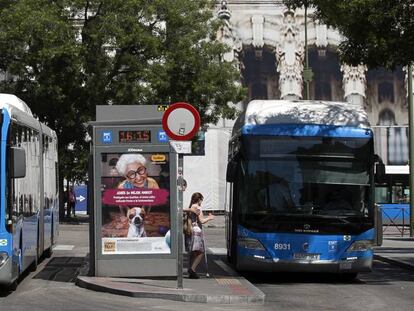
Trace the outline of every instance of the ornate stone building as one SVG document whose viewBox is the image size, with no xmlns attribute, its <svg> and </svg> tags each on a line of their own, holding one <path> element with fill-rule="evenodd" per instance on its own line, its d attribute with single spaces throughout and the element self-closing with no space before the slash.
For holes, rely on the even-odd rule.
<svg viewBox="0 0 414 311">
<path fill-rule="evenodd" d="M 241 71 L 241 81 L 248 90 L 247 102 L 253 99 L 304 99 L 304 87 L 303 75 L 305 56 L 305 9 L 299 9 L 292 11 L 283 5 L 283 1 L 269 0 L 228 0 L 217 3 L 217 15 L 226 22 L 220 31 L 218 38 L 232 47 L 232 52 L 224 56 L 227 61 L 235 60 Z M 360 102 L 364 104 L 377 138 L 376 148 L 388 164 L 405 165 L 408 159 L 408 134 L 407 77 L 402 67 L 392 72 L 384 69 L 368 70 L 365 65 L 353 66 L 339 62 L 337 50 L 342 38 L 340 33 L 334 29 L 319 23 L 312 18 L 312 11 L 308 9 L 307 28 L 307 42 L 309 53 L 309 64 L 314 74 L 309 87 L 309 99 Z"/>
<path fill-rule="evenodd" d="M 401 197 L 398 193 L 405 193 L 408 182 L 408 133 L 407 76 L 402 67 L 392 72 L 384 69 L 370 70 L 362 64 L 358 66 L 350 66 L 339 61 L 337 50 L 342 38 L 338 31 L 312 20 L 312 11 L 308 11 L 307 29 L 308 62 L 314 74 L 309 86 L 309 99 L 357 102 L 364 104 L 374 131 L 376 153 L 380 155 L 386 164 L 386 171 L 391 174 L 396 173 L 400 178 L 388 189 L 381 189 L 377 202 L 394 201 L 398 203 Z M 218 39 L 230 46 L 232 51 L 223 56 L 225 60 L 234 62 L 241 71 L 241 83 L 248 89 L 248 95 L 245 101 L 239 104 L 242 110 L 251 99 L 304 99 L 304 86 L 303 75 L 305 59 L 305 22 L 304 9 L 289 11 L 280 0 L 229 0 L 217 2 L 217 16 L 225 21 L 225 25 L 219 30 Z M 185 157 L 185 177 L 188 182 L 188 188 L 184 195 L 185 202 L 189 201 L 192 192 L 201 191 L 205 196 L 205 208 L 215 210 L 226 210 L 226 185 L 225 178 L 228 141 L 234 120 L 222 120 L 219 124 L 210 126 L 206 134 L 205 149 L 205 156 Z"/>
</svg>

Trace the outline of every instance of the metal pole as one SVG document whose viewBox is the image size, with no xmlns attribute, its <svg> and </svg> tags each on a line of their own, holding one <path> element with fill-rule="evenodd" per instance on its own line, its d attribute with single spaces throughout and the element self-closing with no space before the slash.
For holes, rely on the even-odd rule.
<svg viewBox="0 0 414 311">
<path fill-rule="evenodd" d="M 414 112 L 413 101 L 412 68 L 412 64 L 409 64 L 408 69 L 408 95 L 409 117 L 409 144 L 410 156 L 409 160 L 410 192 L 410 237 L 414 237 Z"/>
<path fill-rule="evenodd" d="M 178 188 L 177 205 L 177 233 L 176 237 L 177 243 L 177 289 L 183 289 L 183 220 L 183 177 L 183 154 L 178 154 L 178 173 L 179 175 L 177 181 Z"/>
</svg>

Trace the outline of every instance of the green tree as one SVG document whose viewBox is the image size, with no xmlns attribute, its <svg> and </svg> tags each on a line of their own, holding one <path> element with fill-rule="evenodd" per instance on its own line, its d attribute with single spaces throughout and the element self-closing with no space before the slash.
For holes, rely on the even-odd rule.
<svg viewBox="0 0 414 311">
<path fill-rule="evenodd" d="M 86 85 L 85 89 L 88 107 L 94 108 L 96 104 L 164 104 L 180 101 L 186 101 L 197 107 L 201 114 L 203 123 L 216 122 L 220 116 L 234 117 L 235 110 L 228 106 L 229 101 L 239 101 L 242 97 L 242 89 L 234 83 L 240 79 L 240 73 L 230 64 L 222 61 L 222 54 L 228 49 L 215 39 L 220 22 L 214 19 L 214 0 L 171 0 L 87 1 L 78 0 L 71 3 L 73 16 L 82 12 L 83 20 L 80 20 Z"/>
<path fill-rule="evenodd" d="M 341 59 L 350 64 L 365 63 L 371 68 L 380 67 L 386 67 L 391 69 L 398 65 L 405 65 L 414 62 L 414 55 L 412 51 L 414 47 L 414 0 L 291 0 L 284 0 L 285 4 L 294 8 L 306 5 L 315 9 L 315 18 L 326 24 L 338 29 L 345 37 L 339 48 Z"/>
<path fill-rule="evenodd" d="M 76 40 L 76 30 L 70 21 L 69 17 L 57 2 L 36 0 L 22 0 L 20 1 L 1 1 L 0 6 L 0 70 L 7 73 L 6 79 L 0 82 L 1 92 L 14 93 L 28 103 L 35 115 L 57 132 L 59 143 L 58 147 L 60 160 L 59 167 L 61 181 L 68 176 L 66 166 L 74 161 L 76 152 L 66 150 L 69 144 L 79 141 L 79 137 L 84 136 L 84 130 L 79 125 L 81 117 L 77 110 L 76 103 L 80 102 L 81 93 L 79 88 L 82 84 L 80 75 L 82 63 L 79 58 L 80 50 Z"/>
<path fill-rule="evenodd" d="M 39 118 L 57 132 L 59 141 L 59 168 L 61 181 L 65 178 L 72 181 L 85 179 L 87 159 L 89 148 L 85 138 L 87 134 L 83 124 L 95 118 L 95 106 L 109 104 L 167 104 L 179 101 L 186 101 L 194 105 L 200 112 L 203 123 L 215 122 L 221 117 L 233 118 L 235 111 L 228 102 L 238 102 L 243 97 L 243 89 L 236 83 L 240 78 L 240 74 L 233 65 L 222 60 L 222 55 L 228 48 L 214 39 L 221 23 L 214 18 L 214 0 L 107 0 L 103 1 L 71 0 L 2 0 L 0 4 L 0 70 L 8 74 L 0 84 L 0 91 L 13 93 L 25 100 Z"/>
</svg>

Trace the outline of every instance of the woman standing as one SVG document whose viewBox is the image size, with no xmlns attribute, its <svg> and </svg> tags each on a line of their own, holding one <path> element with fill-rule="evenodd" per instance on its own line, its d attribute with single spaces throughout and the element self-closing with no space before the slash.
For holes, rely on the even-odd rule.
<svg viewBox="0 0 414 311">
<path fill-rule="evenodd" d="M 190 260 L 188 272 L 190 278 L 194 279 L 198 279 L 199 277 L 195 271 L 197 267 L 203 258 L 205 251 L 205 246 L 202 225 L 207 222 L 214 219 L 214 215 L 210 214 L 205 218 L 202 211 L 201 205 L 203 201 L 203 195 L 197 192 L 192 194 L 191 201 L 189 209 L 198 211 L 198 213 L 190 213 L 193 222 L 191 239 L 189 239 L 189 243 L 188 248 L 190 252 Z"/>
</svg>

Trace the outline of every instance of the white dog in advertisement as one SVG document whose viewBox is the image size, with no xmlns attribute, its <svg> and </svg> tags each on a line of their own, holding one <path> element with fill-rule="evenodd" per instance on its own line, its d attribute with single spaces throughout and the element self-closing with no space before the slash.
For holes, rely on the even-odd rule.
<svg viewBox="0 0 414 311">
<path fill-rule="evenodd" d="M 144 226 L 145 218 L 145 212 L 143 208 L 137 207 L 133 207 L 135 208 L 130 208 L 127 213 L 127 215 L 129 223 L 128 233 L 127 237 L 129 238 L 138 237 L 147 237 Z"/>
</svg>

